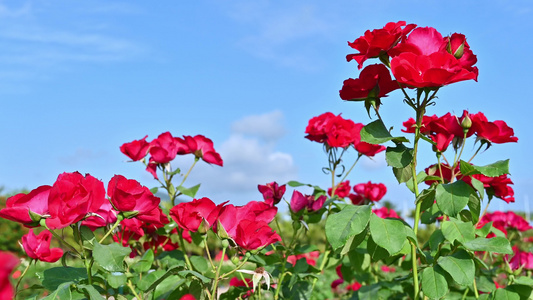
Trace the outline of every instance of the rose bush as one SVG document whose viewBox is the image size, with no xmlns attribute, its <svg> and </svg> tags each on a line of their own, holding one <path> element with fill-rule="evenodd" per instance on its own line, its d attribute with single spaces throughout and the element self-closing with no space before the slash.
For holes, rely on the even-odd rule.
<svg viewBox="0 0 533 300">
<path fill-rule="evenodd" d="M 449 113 L 442 116 L 428 115 L 426 110 L 437 104 L 436 95 L 442 87 L 461 81 L 478 79 L 477 59 L 463 35 L 456 32 L 444 38 L 436 29 L 400 21 L 388 23 L 381 29 L 369 30 L 348 45 L 360 52 L 346 56 L 348 61 L 356 60 L 359 78 L 345 80 L 339 93 L 342 100 L 362 101 L 370 117 L 373 111 L 377 119 L 365 125 L 330 112 L 311 118 L 305 129 L 306 138 L 321 145 L 326 157 L 323 170 L 330 182 L 327 187 L 293 181 L 282 184 L 271 182 L 257 187 L 264 201 L 250 201 L 244 205 L 231 204 L 231 200 L 217 204 L 209 198 L 196 198 L 200 185 L 184 186 L 198 161 L 223 167 L 224 163 L 212 140 L 202 135 L 175 137 L 167 131 L 151 141 L 144 138 L 123 144 L 119 149 L 132 161 L 141 162 L 159 185 L 151 190 L 134 180 L 117 174 L 106 184 L 90 175 L 77 172 L 60 174 L 54 183 L 8 198 L 0 216 L 32 228 L 21 240 L 25 255 L 20 262 L 15 278 L 9 279 L 19 260 L 0 251 L 0 298 L 90 299 L 330 299 L 530 299 L 533 295 L 532 226 L 521 216 L 512 212 L 488 212 L 488 206 L 495 197 L 509 203 L 514 201 L 514 192 L 509 174 L 509 159 L 479 166 L 474 160 L 494 144 L 517 142 L 513 129 L 503 121 L 489 121 L 482 112 L 472 114 L 465 110 L 460 117 Z M 413 194 L 414 211 L 412 216 L 401 215 L 389 205 L 386 185 L 372 180 L 351 186 L 348 178 L 362 156 L 372 157 L 384 151 L 386 160 L 399 184 L 404 184 Z M 398 90 L 415 115 L 403 123 L 405 136 L 398 135 L 386 126 L 379 113 L 381 99 Z M 418 157 L 425 144 L 437 161 L 426 167 L 418 166 Z M 186 173 L 175 167 L 176 155 L 192 155 L 193 162 Z M 161 189 L 166 193 L 169 201 L 163 201 L 155 195 Z M 363 67 L 366 61 L 378 57 L 381 63 Z M 473 154 L 467 154 L 467 142 L 476 148 Z M 278 204 L 287 202 L 289 210 L 278 209 Z M 287 188 L 293 189 L 290 199 L 284 198 Z M 32 288 L 19 288 L 21 284 L 33 283 Z"/>
</svg>

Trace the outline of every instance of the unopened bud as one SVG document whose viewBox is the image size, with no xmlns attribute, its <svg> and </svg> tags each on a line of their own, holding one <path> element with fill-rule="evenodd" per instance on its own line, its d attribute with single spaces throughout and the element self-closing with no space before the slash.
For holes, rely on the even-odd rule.
<svg viewBox="0 0 533 300">
<path fill-rule="evenodd" d="M 465 130 L 468 131 L 472 126 L 472 121 L 469 116 L 468 112 L 465 111 L 463 114 L 463 119 L 461 123 L 461 127 Z"/>
</svg>

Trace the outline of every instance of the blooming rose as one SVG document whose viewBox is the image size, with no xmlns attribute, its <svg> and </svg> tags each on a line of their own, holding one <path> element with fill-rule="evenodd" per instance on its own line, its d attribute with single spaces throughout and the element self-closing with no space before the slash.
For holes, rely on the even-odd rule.
<svg viewBox="0 0 533 300">
<path fill-rule="evenodd" d="M 412 30 L 417 26 L 413 24 L 406 25 L 406 21 L 400 21 L 396 23 L 392 22 L 387 23 L 382 29 L 367 30 L 364 35 L 360 37 L 353 42 L 348 42 L 349 46 L 359 51 L 359 53 L 347 55 L 347 61 L 356 60 L 358 63 L 358 68 L 361 69 L 364 62 L 369 58 L 373 58 L 385 54 L 410 32 Z"/>
<path fill-rule="evenodd" d="M 274 218 L 277 213 L 277 207 L 271 205 L 265 202 L 251 201 L 243 206 L 225 205 L 220 211 L 215 229 L 218 233 L 224 235 L 221 229 L 223 229 L 228 236 L 234 239 L 236 236 L 236 232 L 237 226 L 241 220 L 246 220 L 270 223 Z M 220 224 L 222 228 L 219 228 Z"/>
<path fill-rule="evenodd" d="M 348 196 L 351 190 L 350 181 L 348 180 L 338 184 L 337 188 L 335 190 L 335 195 L 336 195 L 340 198 L 344 198 Z M 332 196 L 331 191 L 332 193 L 332 188 L 329 188 L 328 191 L 328 195 L 331 196 Z"/>
<path fill-rule="evenodd" d="M 305 133 L 308 135 L 304 138 L 320 143 L 324 143 L 326 141 L 327 137 L 326 125 L 331 118 L 335 117 L 334 113 L 328 112 L 320 115 L 316 117 L 310 119 L 306 128 Z"/>
<path fill-rule="evenodd" d="M 360 123 L 356 124 L 351 120 L 342 118 L 340 115 L 330 118 L 326 124 L 325 130 L 327 134 L 327 138 L 326 142 L 329 147 L 338 147 L 343 148 L 353 144 L 360 141 L 360 131 L 364 125 Z"/>
<path fill-rule="evenodd" d="M 217 206 L 215 203 L 208 198 L 205 197 L 200 199 L 193 199 L 192 202 L 186 202 L 180 203 L 172 208 L 169 213 L 170 215 L 182 229 L 185 229 L 194 232 L 200 231 L 201 233 L 205 233 L 216 221 L 220 211 L 226 202 Z"/>
<path fill-rule="evenodd" d="M 31 227 L 38 226 L 40 218 L 44 215 L 48 214 L 48 199 L 51 187 L 52 186 L 44 185 L 33 190 L 27 194 L 21 193 L 8 198 L 6 202 L 6 207 L 0 210 L 0 217 L 17 222 L 21 223 L 27 227 Z"/>
<path fill-rule="evenodd" d="M 42 231 L 39 235 L 36 236 L 32 228 L 27 235 L 22 236 L 22 244 L 25 251 L 27 255 L 31 258 L 36 259 L 47 262 L 55 262 L 60 259 L 63 254 L 63 250 L 60 248 L 54 248 L 50 249 L 50 244 L 52 236 L 52 233 L 47 230 Z"/>
<path fill-rule="evenodd" d="M 353 189 L 355 193 L 360 195 L 364 197 L 366 199 L 372 202 L 376 202 L 382 199 L 385 194 L 386 194 L 387 190 L 386 186 L 382 183 L 377 183 L 375 184 L 370 181 L 367 183 L 362 183 L 355 185 Z"/>
<path fill-rule="evenodd" d="M 236 231 L 236 235 L 234 239 L 237 245 L 243 249 L 248 250 L 253 250 L 267 246 L 281 240 L 281 237 L 274 231 L 270 228 L 266 222 L 261 221 L 241 220 L 237 226 Z"/>
<path fill-rule="evenodd" d="M 517 246 L 513 246 L 513 252 L 516 254 L 510 259 L 509 264 L 512 270 L 516 270 L 521 268 L 529 270 L 533 270 L 533 253 L 520 251 Z M 508 259 L 508 255 L 506 255 L 506 260 Z"/>
<path fill-rule="evenodd" d="M 399 88 L 399 86 L 396 80 L 392 80 L 389 70 L 382 64 L 375 64 L 365 67 L 360 73 L 359 78 L 355 79 L 350 78 L 344 81 L 342 89 L 339 91 L 341 99 L 353 101 L 364 100 L 368 98 L 377 98 L 386 97 L 387 94 Z"/>
<path fill-rule="evenodd" d="M 372 157 L 376 155 L 376 154 L 386 150 L 386 147 L 382 145 L 372 144 L 371 144 L 364 142 L 361 141 L 354 143 L 354 148 L 360 153 L 358 154 L 369 156 L 367 157 Z"/>
<path fill-rule="evenodd" d="M 58 229 L 63 228 L 80 221 L 86 217 L 88 213 L 98 211 L 105 201 L 105 189 L 103 183 L 99 180 L 88 174 L 84 176 L 77 172 L 72 173 L 66 173 L 60 174 L 50 190 L 48 205 L 50 216 L 46 221 L 47 226 L 52 229 Z"/>
<path fill-rule="evenodd" d="M 477 81 L 478 71 L 477 67 L 467 64 L 466 60 L 461 61 L 446 50 L 449 42 L 449 38 L 443 38 L 441 34 L 432 27 L 419 28 L 413 30 L 407 39 L 396 46 L 390 53 L 393 58 L 391 61 L 391 70 L 394 76 L 399 83 L 403 83 L 413 87 L 421 88 L 426 87 L 438 87 L 460 81 L 473 79 Z M 468 62 L 473 61 L 469 58 Z"/>
<path fill-rule="evenodd" d="M 202 159 L 206 162 L 212 164 L 223 166 L 223 161 L 219 153 L 215 152 L 214 146 L 212 140 L 201 135 L 197 135 L 193 137 L 189 136 L 184 136 L 182 140 L 178 138 L 179 144 L 177 153 L 181 155 L 186 154 L 192 153 L 198 158 Z"/>
<path fill-rule="evenodd" d="M 14 299 L 14 294 L 13 287 L 10 281 L 10 275 L 11 273 L 19 263 L 19 259 L 16 256 L 9 252 L 0 251 L 0 262 L 3 262 L 0 266 L 0 299 Z"/>
<path fill-rule="evenodd" d="M 279 186 L 277 182 L 270 182 L 272 183 L 268 183 L 265 185 L 258 185 L 258 188 L 259 192 L 263 194 L 263 197 L 266 203 L 272 206 L 279 203 L 281 200 L 286 190 L 286 185 L 283 185 Z"/>
<path fill-rule="evenodd" d="M 125 154 L 127 156 L 134 161 L 138 161 L 144 158 L 147 154 L 149 150 L 150 145 L 151 144 L 146 141 L 147 136 L 143 137 L 145 138 L 139 140 L 135 140 L 129 143 L 124 143 L 120 148 L 121 152 Z"/>
<path fill-rule="evenodd" d="M 157 171 L 158 163 L 154 161 L 152 157 L 150 157 L 149 162 L 147 165 L 146 170 L 148 172 L 157 180 L 158 178 Z"/>
<path fill-rule="evenodd" d="M 305 253 L 303 254 L 291 255 L 287 257 L 287 262 L 295 266 L 298 260 L 303 259 L 305 259 L 307 264 L 310 265 L 314 266 L 316 265 L 316 261 L 320 255 L 320 251 L 313 251 L 311 252 Z"/>
<path fill-rule="evenodd" d="M 495 177 L 490 177 L 480 174 L 476 174 L 471 177 L 478 179 L 483 183 L 486 190 L 489 195 L 494 195 L 494 196 L 503 200 L 508 203 L 515 202 L 514 192 L 513 188 L 508 185 L 514 184 L 513 183 L 507 174 Z M 464 179 L 467 183 L 470 181 Z"/>
<path fill-rule="evenodd" d="M 304 195 L 300 192 L 295 190 L 292 195 L 290 204 L 290 208 L 293 213 L 297 213 L 306 207 L 308 212 L 314 212 L 320 210 L 323 206 L 326 199 L 325 195 L 320 196 L 316 200 L 314 195 Z"/>
<path fill-rule="evenodd" d="M 511 211 L 506 212 L 496 211 L 492 213 L 486 213 L 479 221 L 476 228 L 480 228 L 491 221 L 493 227 L 498 229 L 507 235 L 507 230 L 512 229 L 510 228 L 523 232 L 529 230 L 533 228 L 523 217 Z M 491 233 L 488 237 L 495 236 Z"/>
<path fill-rule="evenodd" d="M 114 210 L 112 204 L 107 201 L 102 204 L 102 206 L 95 212 L 96 216 L 91 216 L 82 221 L 82 225 L 88 227 L 93 231 L 98 228 L 106 226 L 106 225 L 115 223 L 117 219 L 118 211 Z"/>
<path fill-rule="evenodd" d="M 121 175 L 116 175 L 109 181 L 107 193 L 113 206 L 117 211 L 129 213 L 125 216 L 129 218 L 134 217 L 145 222 L 156 223 L 160 223 L 161 216 L 159 208 L 160 199 L 154 195 L 148 188 L 143 186 L 135 180 L 128 179 Z"/>
<path fill-rule="evenodd" d="M 177 154 L 178 148 L 178 140 L 171 135 L 169 131 L 161 134 L 157 138 L 150 142 L 149 151 L 151 158 L 154 162 L 164 164 L 162 163 L 167 163 L 173 160 Z"/>
</svg>

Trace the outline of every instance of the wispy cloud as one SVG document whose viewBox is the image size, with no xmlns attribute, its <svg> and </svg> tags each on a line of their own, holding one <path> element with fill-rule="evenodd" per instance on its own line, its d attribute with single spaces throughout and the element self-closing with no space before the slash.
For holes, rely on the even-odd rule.
<svg viewBox="0 0 533 300">
<path fill-rule="evenodd" d="M 251 32 L 238 41 L 238 46 L 250 53 L 260 58 L 275 62 L 281 65 L 308 70 L 313 70 L 317 65 L 318 58 L 311 48 L 317 41 L 327 39 L 335 26 L 336 22 L 332 19 L 326 19 L 325 14 L 320 14 L 315 6 L 307 4 L 297 5 L 272 5 L 267 1 L 252 2 L 234 4 L 228 15 L 235 20 L 247 24 Z M 313 64 L 308 63 L 313 60 Z"/>
</svg>

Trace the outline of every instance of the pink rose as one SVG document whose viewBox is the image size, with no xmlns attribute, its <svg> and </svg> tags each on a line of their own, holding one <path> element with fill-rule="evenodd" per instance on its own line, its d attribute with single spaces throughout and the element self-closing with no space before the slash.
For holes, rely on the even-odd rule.
<svg viewBox="0 0 533 300">
<path fill-rule="evenodd" d="M 39 235 L 36 236 L 32 228 L 27 235 L 22 236 L 22 244 L 25 251 L 27 255 L 31 258 L 36 259 L 47 262 L 55 262 L 60 259 L 63 254 L 63 250 L 60 248 L 54 248 L 50 249 L 50 244 L 52 236 L 52 233 L 47 230 L 42 231 Z"/>
<path fill-rule="evenodd" d="M 207 232 L 213 225 L 216 221 L 222 208 L 226 202 L 217 206 L 215 203 L 208 198 L 205 197 L 200 199 L 194 199 L 190 202 L 186 202 L 180 203 L 172 208 L 169 213 L 170 215 L 182 229 L 185 229 L 194 232 L 200 231 L 202 233 Z"/>
<path fill-rule="evenodd" d="M 120 148 L 121 152 L 125 154 L 127 156 L 134 161 L 138 161 L 144 158 L 147 154 L 149 150 L 150 145 L 151 144 L 146 141 L 147 136 L 146 135 L 143 139 L 137 140 L 131 141 L 133 142 L 123 144 Z"/>
<path fill-rule="evenodd" d="M 48 214 L 48 199 L 50 192 L 51 186 L 44 185 L 46 186 L 41 186 L 33 190 L 27 194 L 21 193 L 7 199 L 6 203 L 6 207 L 0 210 L 0 217 L 17 222 L 21 223 L 27 227 L 32 227 L 39 226 L 39 221 L 42 216 Z"/>
</svg>

